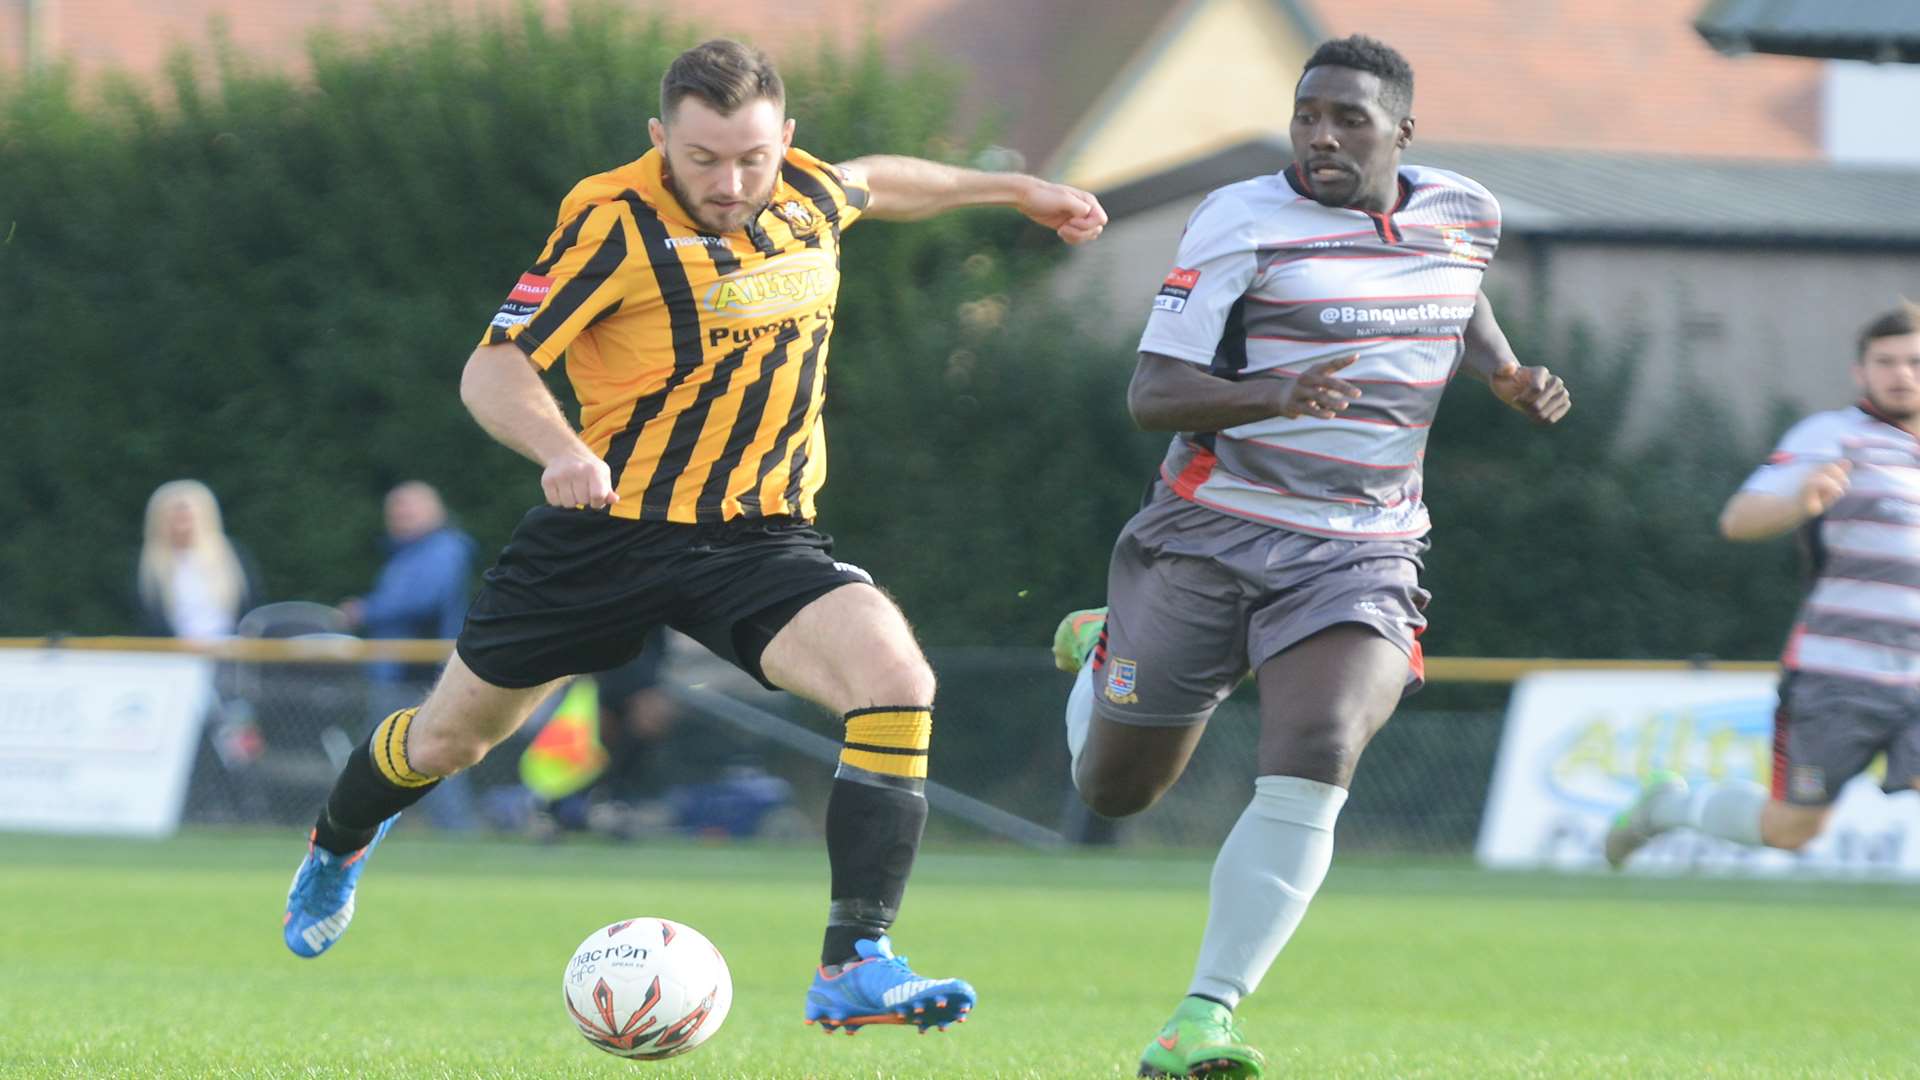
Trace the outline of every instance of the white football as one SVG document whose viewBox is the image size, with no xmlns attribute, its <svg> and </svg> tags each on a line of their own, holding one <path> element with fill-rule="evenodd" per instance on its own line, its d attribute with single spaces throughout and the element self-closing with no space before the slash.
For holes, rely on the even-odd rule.
<svg viewBox="0 0 1920 1080">
<path fill-rule="evenodd" d="M 664 1059 L 690 1051 L 706 1042 L 721 1027 L 732 1003 L 730 971 L 717 948 L 703 935 L 689 926 L 664 919 L 644 917 L 617 922 L 594 932 L 578 947 L 568 965 L 563 980 L 564 999 L 573 1022 L 590 1042 L 606 1052 L 629 1059 Z"/>
</svg>

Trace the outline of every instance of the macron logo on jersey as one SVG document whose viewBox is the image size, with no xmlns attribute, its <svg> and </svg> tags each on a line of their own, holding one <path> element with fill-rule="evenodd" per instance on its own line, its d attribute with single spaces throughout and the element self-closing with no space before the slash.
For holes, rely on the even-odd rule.
<svg viewBox="0 0 1920 1080">
<path fill-rule="evenodd" d="M 523 274 L 509 295 L 509 300 L 537 305 L 545 300 L 552 288 L 553 280 L 550 276 L 542 276 L 529 273 Z"/>
</svg>

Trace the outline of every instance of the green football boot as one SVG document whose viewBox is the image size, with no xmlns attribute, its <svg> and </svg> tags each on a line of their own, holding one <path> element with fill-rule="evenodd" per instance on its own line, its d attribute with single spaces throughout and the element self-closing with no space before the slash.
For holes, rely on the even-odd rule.
<svg viewBox="0 0 1920 1080">
<path fill-rule="evenodd" d="M 1057 626 L 1052 645 L 1054 660 L 1058 669 L 1069 674 L 1077 674 L 1084 665 L 1087 657 L 1094 649 L 1103 631 L 1108 608 L 1104 607 L 1074 611 L 1065 616 Z"/>
<path fill-rule="evenodd" d="M 1674 798 L 1685 798 L 1688 792 L 1688 783 L 1680 774 L 1670 771 L 1659 771 L 1650 775 L 1635 801 L 1617 815 L 1604 839 L 1603 854 L 1610 868 L 1620 869 L 1631 855 L 1665 830 L 1652 821 L 1652 808 L 1656 801 Z"/>
<path fill-rule="evenodd" d="M 1264 1075 L 1264 1056 L 1243 1041 L 1231 1009 L 1205 998 L 1190 996 L 1184 999 L 1155 1039 L 1146 1046 L 1137 1075 L 1143 1077 L 1259 1078 Z"/>
</svg>

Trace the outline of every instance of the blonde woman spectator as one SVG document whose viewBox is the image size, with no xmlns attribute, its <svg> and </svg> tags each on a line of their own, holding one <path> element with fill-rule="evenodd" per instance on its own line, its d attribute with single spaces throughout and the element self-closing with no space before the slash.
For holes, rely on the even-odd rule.
<svg viewBox="0 0 1920 1080">
<path fill-rule="evenodd" d="M 138 594 L 146 633 L 195 640 L 208 640 L 232 636 L 238 619 L 256 601 L 257 578 L 244 554 L 226 537 L 218 504 L 210 488 L 197 480 L 176 480 L 163 484 L 150 496 L 145 515 L 145 537 L 138 565 Z"/>
</svg>

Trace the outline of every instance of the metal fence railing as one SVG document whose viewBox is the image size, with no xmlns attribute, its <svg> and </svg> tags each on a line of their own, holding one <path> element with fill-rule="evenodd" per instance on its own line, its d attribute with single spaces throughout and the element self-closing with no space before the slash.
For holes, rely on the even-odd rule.
<svg viewBox="0 0 1920 1080">
<path fill-rule="evenodd" d="M 661 683 L 674 714 L 640 775 L 621 791 L 593 790 L 563 806 L 542 805 L 521 783 L 519 764 L 542 715 L 418 815 L 436 825 L 546 834 L 561 826 L 601 828 L 627 837 L 674 831 L 807 838 L 818 834 L 839 735 L 835 719 L 787 695 L 769 693 L 687 640 L 671 641 Z M 1102 821 L 1081 810 L 1068 782 L 1060 712 L 1070 683 L 1042 649 L 934 648 L 928 651 L 941 681 L 932 767 L 935 836 L 1003 839 L 1038 847 L 1063 841 L 1208 848 L 1224 837 L 1251 794 L 1258 724 L 1255 703 L 1246 687 L 1220 708 L 1186 774 L 1158 806 L 1122 824 Z M 197 652 L 213 659 L 215 695 L 195 755 L 182 818 L 187 822 L 303 826 L 310 822 L 346 755 L 380 716 L 423 698 L 449 647 L 446 642 L 371 642 L 329 636 L 318 640 L 237 640 L 196 647 L 158 638 L 0 639 L 0 648 Z M 1619 662 L 1430 658 L 1428 690 L 1409 700 L 1367 751 L 1339 827 L 1343 849 L 1401 853 L 1466 853 L 1474 844 L 1499 741 L 1508 684 L 1531 670 L 1624 666 Z M 1640 669 L 1688 669 L 1700 664 L 1635 662 Z M 1718 668 L 1765 670 L 1768 664 L 1717 664 Z"/>
</svg>

